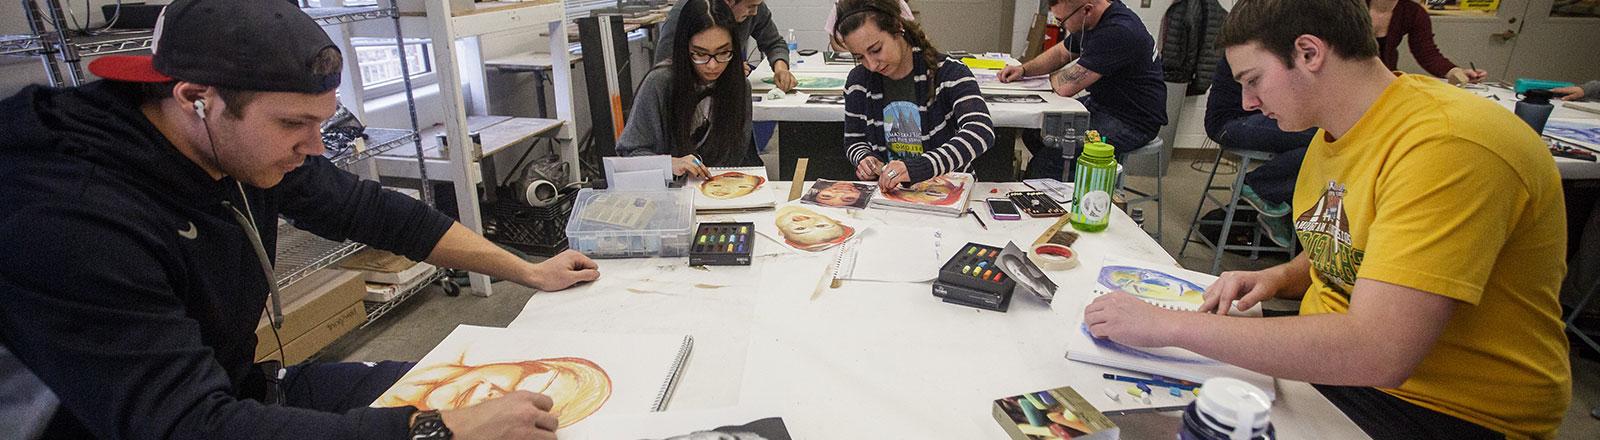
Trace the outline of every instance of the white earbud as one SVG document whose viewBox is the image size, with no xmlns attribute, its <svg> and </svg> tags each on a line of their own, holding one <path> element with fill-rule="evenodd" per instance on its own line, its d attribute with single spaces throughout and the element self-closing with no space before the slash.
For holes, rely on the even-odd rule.
<svg viewBox="0 0 1600 440">
<path fill-rule="evenodd" d="M 193 104 L 196 114 L 202 119 L 206 119 L 205 108 L 205 100 L 196 100 Z"/>
</svg>

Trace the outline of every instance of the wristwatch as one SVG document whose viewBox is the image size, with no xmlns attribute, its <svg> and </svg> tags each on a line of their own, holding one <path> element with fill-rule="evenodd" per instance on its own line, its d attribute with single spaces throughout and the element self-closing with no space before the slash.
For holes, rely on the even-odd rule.
<svg viewBox="0 0 1600 440">
<path fill-rule="evenodd" d="M 417 411 L 412 418 L 409 431 L 411 440 L 449 440 L 453 438 L 453 434 L 445 425 L 438 410 Z"/>
</svg>

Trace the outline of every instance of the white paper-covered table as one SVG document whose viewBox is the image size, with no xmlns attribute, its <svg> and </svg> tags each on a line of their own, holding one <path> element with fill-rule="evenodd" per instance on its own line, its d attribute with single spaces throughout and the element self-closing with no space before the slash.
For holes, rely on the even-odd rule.
<svg viewBox="0 0 1600 440">
<path fill-rule="evenodd" d="M 750 405 L 778 408 L 796 439 L 882 438 L 978 439 L 1006 437 L 990 414 L 992 399 L 1054 387 L 1075 386 L 1096 406 L 1111 411 L 1134 403 L 1125 395 L 1117 405 L 1099 391 L 1109 385 L 1099 376 L 1110 369 L 1065 360 L 1066 334 L 1078 328 L 1077 313 L 1088 300 L 1101 259 L 1107 255 L 1174 265 L 1176 261 L 1120 211 L 1116 211 L 1105 232 L 1084 234 L 1074 247 L 1083 260 L 1077 269 L 1047 272 L 1060 287 L 1053 307 L 1029 297 L 1014 297 L 1006 314 L 947 304 L 932 296 L 928 284 L 846 281 L 837 289 L 826 288 L 833 252 L 804 255 L 784 251 L 776 242 L 758 237 L 753 266 L 688 267 L 686 258 L 600 260 L 601 280 L 568 291 L 535 294 L 510 326 L 525 329 L 625 333 L 691 333 L 696 342 L 667 410 Z M 913 226 L 937 228 L 941 233 L 941 262 L 966 242 L 1029 245 L 1053 220 L 996 221 L 988 219 L 985 231 L 969 216 L 951 218 L 869 209 L 858 215 L 876 227 Z M 1283 438 L 1364 438 L 1364 434 L 1307 384 L 1280 380 L 1272 418 Z M 978 184 L 972 208 L 987 218 L 981 199 L 1026 187 L 1018 183 Z M 740 215 L 700 216 L 700 221 L 733 220 Z M 787 183 L 774 183 L 780 199 L 787 198 Z M 1178 398 L 1154 396 L 1156 404 L 1174 404 Z"/>
</svg>

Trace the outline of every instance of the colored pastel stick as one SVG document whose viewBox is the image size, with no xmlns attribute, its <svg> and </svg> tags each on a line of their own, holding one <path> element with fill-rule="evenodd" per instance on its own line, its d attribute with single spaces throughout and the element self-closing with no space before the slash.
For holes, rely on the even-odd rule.
<svg viewBox="0 0 1600 440">
<path fill-rule="evenodd" d="M 1018 399 L 1017 403 L 1022 410 L 1029 423 L 1034 426 L 1046 426 L 1048 420 L 1041 410 L 1033 405 L 1032 402 L 1025 399 Z"/>
<path fill-rule="evenodd" d="M 1021 395 L 1028 401 L 1035 406 L 1033 407 L 1043 410 L 1048 410 L 1052 406 L 1045 403 L 1039 399 L 1031 393 Z"/>
<path fill-rule="evenodd" d="M 1173 397 L 1181 397 L 1181 389 L 1179 388 L 1174 387 L 1170 387 L 1168 388 L 1169 394 Z"/>
<path fill-rule="evenodd" d="M 1142 383 L 1136 383 L 1135 386 L 1139 388 L 1142 392 L 1147 393 L 1151 393 L 1151 388 L 1147 385 L 1146 384 L 1141 382 Z"/>
<path fill-rule="evenodd" d="M 1047 407 L 1051 407 L 1055 406 L 1058 402 L 1050 395 L 1048 391 L 1041 391 L 1036 393 L 1038 398 L 1045 403 Z"/>
</svg>

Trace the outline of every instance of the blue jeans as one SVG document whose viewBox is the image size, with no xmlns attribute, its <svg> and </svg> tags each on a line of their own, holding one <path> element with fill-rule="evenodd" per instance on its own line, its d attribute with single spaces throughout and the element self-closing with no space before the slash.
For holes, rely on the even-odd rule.
<svg viewBox="0 0 1600 440">
<path fill-rule="evenodd" d="M 1069 159 L 1063 157 L 1063 151 L 1059 148 L 1048 146 L 1043 141 L 1039 130 L 1024 130 L 1021 134 L 1024 144 L 1033 156 L 1029 163 L 1025 174 L 1027 178 L 1050 178 L 1061 179 L 1065 175 L 1068 182 L 1072 177 L 1066 173 L 1071 170 L 1064 165 Z M 1140 130 L 1104 112 L 1091 112 L 1090 127 L 1106 137 L 1106 142 L 1114 146 L 1118 156 L 1142 147 L 1155 138 L 1157 133 L 1153 131 Z M 1073 152 L 1074 158 L 1082 151 L 1080 146 L 1080 151 Z"/>
<path fill-rule="evenodd" d="M 1223 148 L 1274 153 L 1275 157 L 1246 174 L 1245 181 L 1261 198 L 1271 203 L 1286 203 L 1292 201 L 1297 176 L 1308 146 L 1316 132 L 1315 128 L 1299 132 L 1286 132 L 1279 130 L 1276 122 L 1258 113 L 1245 117 L 1226 122 L 1214 140 Z"/>
<path fill-rule="evenodd" d="M 411 362 L 383 361 L 370 365 L 358 362 L 336 363 L 304 363 L 288 367 L 286 374 L 280 385 L 285 397 L 285 406 L 326 412 L 343 413 L 351 409 L 368 406 L 416 365 Z"/>
</svg>

